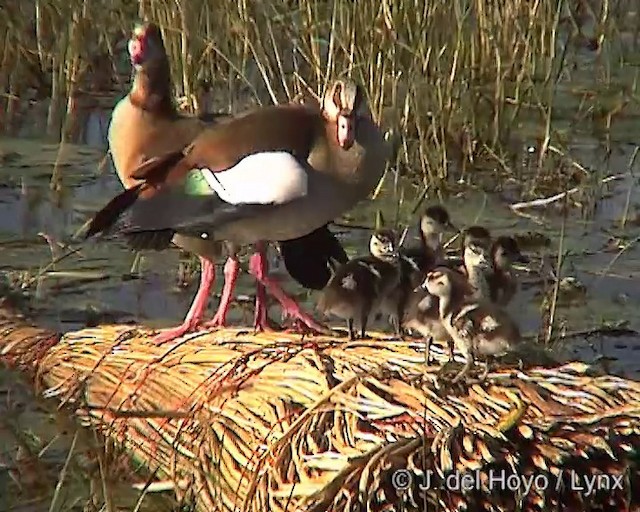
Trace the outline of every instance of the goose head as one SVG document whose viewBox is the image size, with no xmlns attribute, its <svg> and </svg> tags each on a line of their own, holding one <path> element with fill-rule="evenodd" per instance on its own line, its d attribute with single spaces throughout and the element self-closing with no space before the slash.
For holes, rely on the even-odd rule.
<svg viewBox="0 0 640 512">
<path fill-rule="evenodd" d="M 368 106 L 364 92 L 361 86 L 350 80 L 336 80 L 332 85 L 325 95 L 322 104 L 323 115 L 328 122 L 335 123 L 336 137 L 338 145 L 345 150 L 349 150 L 353 145 L 355 141 L 358 127 L 358 122 L 362 119 L 371 119 L 371 113 Z"/>
<path fill-rule="evenodd" d="M 132 65 L 137 71 L 162 64 L 167 60 L 166 53 L 160 28 L 155 23 L 139 23 L 134 28 L 130 39 L 128 43 L 128 51 L 130 59 Z"/>
</svg>

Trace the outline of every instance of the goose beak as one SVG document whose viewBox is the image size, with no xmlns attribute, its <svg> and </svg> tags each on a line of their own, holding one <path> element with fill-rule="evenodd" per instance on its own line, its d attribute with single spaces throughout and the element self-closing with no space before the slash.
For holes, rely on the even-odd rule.
<svg viewBox="0 0 640 512">
<path fill-rule="evenodd" d="M 339 115 L 337 121 L 337 136 L 338 142 L 341 148 L 345 150 L 349 150 L 353 145 L 355 138 L 354 121 L 352 117 L 344 115 Z"/>
</svg>

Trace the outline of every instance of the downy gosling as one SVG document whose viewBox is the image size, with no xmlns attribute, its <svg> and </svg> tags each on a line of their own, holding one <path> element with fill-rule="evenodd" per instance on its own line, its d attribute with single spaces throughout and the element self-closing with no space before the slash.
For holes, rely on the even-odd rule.
<svg viewBox="0 0 640 512">
<path fill-rule="evenodd" d="M 520 331 L 518 326 L 505 311 L 490 302 L 475 300 L 465 296 L 463 288 L 458 285 L 452 276 L 454 271 L 445 267 L 439 267 L 428 274 L 423 285 L 431 295 L 438 297 L 439 301 L 439 318 L 458 349 L 466 359 L 463 369 L 452 379 L 452 383 L 456 383 L 469 372 L 477 356 L 493 357 L 505 354 L 521 341 Z M 488 363 L 483 376 L 488 373 Z"/>
<path fill-rule="evenodd" d="M 332 314 L 346 320 L 350 339 L 355 340 L 354 322 L 359 326 L 362 339 L 366 337 L 366 329 L 369 318 L 379 311 L 383 297 L 396 287 L 400 278 L 400 268 L 396 234 L 390 230 L 378 230 L 371 237 L 369 246 L 370 255 L 353 259 L 338 268 L 323 291 L 318 303 L 318 309 L 325 314 Z"/>
<path fill-rule="evenodd" d="M 492 267 L 488 242 L 486 237 L 463 236 L 463 257 L 462 264 L 455 262 L 451 266 L 447 265 L 442 267 L 450 269 L 450 278 L 463 298 L 478 299 L 483 293 L 487 294 L 487 281 Z M 448 331 L 442 323 L 439 313 L 439 298 L 431 294 L 425 287 L 419 285 L 424 283 L 424 279 L 409 295 L 407 301 L 407 305 L 402 318 L 402 324 L 404 328 L 411 329 L 419 333 L 427 339 L 427 356 L 428 360 L 432 340 L 446 341 L 449 349 L 449 360 L 452 361 L 454 356 L 454 342 Z M 473 280 L 468 280 L 470 275 Z"/>
<path fill-rule="evenodd" d="M 508 305 L 518 291 L 518 281 L 512 270 L 512 265 L 517 262 L 525 264 L 529 262 L 528 258 L 520 252 L 519 246 L 514 238 L 509 236 L 500 236 L 495 241 L 492 247 L 493 272 L 488 277 L 488 282 L 490 297 L 491 301 L 500 306 L 504 307 Z"/>
<path fill-rule="evenodd" d="M 390 316 L 396 335 L 402 335 L 402 321 L 409 297 L 413 290 L 422 283 L 427 272 L 444 261 L 444 251 L 442 243 L 443 234 L 449 229 L 455 231 L 455 227 L 451 221 L 448 211 L 440 205 L 427 207 L 420 219 L 418 227 L 420 238 L 420 245 L 400 250 L 400 280 L 395 288 L 390 291 L 383 299 L 381 306 L 383 314 Z"/>
</svg>

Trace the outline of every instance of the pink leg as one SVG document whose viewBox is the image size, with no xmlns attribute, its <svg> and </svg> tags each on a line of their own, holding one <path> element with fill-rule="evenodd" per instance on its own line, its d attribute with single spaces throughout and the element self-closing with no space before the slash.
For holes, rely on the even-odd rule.
<svg viewBox="0 0 640 512">
<path fill-rule="evenodd" d="M 252 255 L 250 259 L 250 271 L 254 276 L 281 305 L 283 309 L 284 314 L 294 318 L 305 326 L 309 330 L 321 333 L 325 333 L 330 331 L 319 323 L 308 314 L 303 311 L 293 298 L 287 295 L 277 282 L 268 277 L 266 270 L 266 260 L 263 244 L 256 244 L 257 252 Z M 266 322 L 266 308 L 264 308 L 265 312 L 262 318 L 261 313 L 258 309 L 258 303 L 256 300 L 256 323 L 264 317 Z"/>
<path fill-rule="evenodd" d="M 240 268 L 238 259 L 234 256 L 230 256 L 227 260 L 224 267 L 224 273 L 225 279 L 220 302 L 218 309 L 212 320 L 204 324 L 203 327 L 207 328 L 226 327 L 226 318 L 238 277 Z"/>
<path fill-rule="evenodd" d="M 178 327 L 164 331 L 153 339 L 154 343 L 160 344 L 177 339 L 187 333 L 195 330 L 201 324 L 208 301 L 212 285 L 215 279 L 215 268 L 213 262 L 200 256 L 201 269 L 200 284 L 195 297 L 183 323 Z"/>
<path fill-rule="evenodd" d="M 268 313 L 266 293 L 265 287 L 262 282 L 258 280 L 256 284 L 256 296 L 255 305 L 254 326 L 257 331 L 273 331 L 272 321 L 268 317 Z M 267 276 L 268 272 L 268 265 L 265 252 L 265 247 L 263 243 L 258 243 L 256 246 L 256 253 L 250 257 L 250 271 L 255 275 Z"/>
</svg>

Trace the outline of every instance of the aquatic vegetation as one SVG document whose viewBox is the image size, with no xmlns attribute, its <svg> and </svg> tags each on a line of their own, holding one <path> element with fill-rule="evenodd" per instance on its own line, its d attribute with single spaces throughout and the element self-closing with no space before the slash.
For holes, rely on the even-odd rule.
<svg viewBox="0 0 640 512">
<path fill-rule="evenodd" d="M 536 179 L 522 191 L 524 195 L 539 196 L 547 188 L 562 189 L 565 181 L 582 180 L 581 167 L 568 149 L 577 131 L 600 131 L 607 146 L 616 120 L 636 110 L 636 73 L 625 66 L 636 44 L 640 19 L 629 0 L 597 2 L 514 1 L 503 4 L 481 0 L 456 0 L 452 2 L 317 1 L 211 2 L 196 0 L 186 3 L 166 0 L 134 3 L 90 1 L 33 0 L 8 4 L 0 24 L 0 87 L 4 87 L 4 130 L 16 132 L 26 110 L 47 106 L 46 131 L 52 139 L 73 140 L 80 135 L 82 112 L 97 105 L 111 106 L 130 74 L 123 49 L 132 19 L 146 17 L 162 24 L 180 105 L 191 111 L 239 111 L 254 103 L 282 102 L 306 95 L 319 95 L 331 76 L 348 73 L 367 86 L 375 116 L 402 136 L 396 166 L 399 173 L 417 177 L 425 184 L 441 187 L 445 182 L 472 181 L 475 169 L 496 170 L 505 178 L 532 171 Z"/>
</svg>

